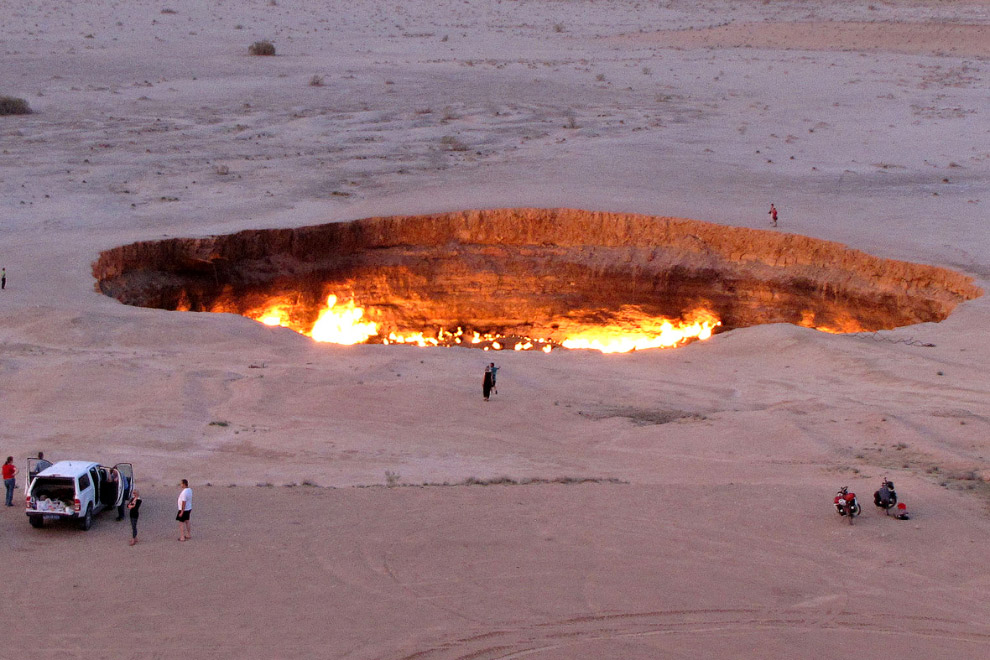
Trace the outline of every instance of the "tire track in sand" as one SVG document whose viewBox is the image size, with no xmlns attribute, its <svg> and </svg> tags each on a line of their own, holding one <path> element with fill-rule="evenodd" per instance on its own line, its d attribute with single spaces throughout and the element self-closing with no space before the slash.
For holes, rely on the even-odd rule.
<svg viewBox="0 0 990 660">
<path fill-rule="evenodd" d="M 848 631 L 881 635 L 905 635 L 990 645 L 990 632 L 974 632 L 969 621 L 921 616 L 885 616 L 882 621 L 875 621 L 875 614 L 846 611 L 830 612 L 824 617 L 797 610 L 739 608 L 734 609 L 691 609 L 590 615 L 486 632 L 453 640 L 393 657 L 397 660 L 508 660 L 513 658 L 538 657 L 543 653 L 594 642 L 663 635 L 677 635 L 703 633 L 749 633 L 757 630 L 822 631 Z"/>
</svg>

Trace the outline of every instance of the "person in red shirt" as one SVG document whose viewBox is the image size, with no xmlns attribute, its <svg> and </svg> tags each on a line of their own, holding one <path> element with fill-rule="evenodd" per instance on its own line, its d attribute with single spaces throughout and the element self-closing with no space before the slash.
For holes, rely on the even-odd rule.
<svg viewBox="0 0 990 660">
<path fill-rule="evenodd" d="M 5 505 L 9 507 L 13 506 L 12 500 L 14 489 L 16 485 L 15 477 L 17 470 L 13 463 L 13 457 L 8 456 L 1 470 L 6 492 L 5 497 Z"/>
<path fill-rule="evenodd" d="M 772 226 L 777 228 L 778 213 L 777 209 L 773 203 L 771 203 L 768 213 L 771 217 Z"/>
</svg>

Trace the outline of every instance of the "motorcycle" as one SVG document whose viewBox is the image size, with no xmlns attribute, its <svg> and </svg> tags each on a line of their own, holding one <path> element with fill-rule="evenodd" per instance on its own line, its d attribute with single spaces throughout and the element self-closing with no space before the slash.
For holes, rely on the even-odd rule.
<svg viewBox="0 0 990 660">
<path fill-rule="evenodd" d="M 847 516 L 850 524 L 853 524 L 853 519 L 861 513 L 861 508 L 857 500 L 855 493 L 848 493 L 848 487 L 844 486 L 838 491 L 834 499 L 834 505 L 840 516 Z"/>
<path fill-rule="evenodd" d="M 898 501 L 893 482 L 884 478 L 881 487 L 874 494 L 874 502 L 877 507 L 883 509 L 886 515 L 890 515 L 890 510 L 894 508 Z"/>
</svg>

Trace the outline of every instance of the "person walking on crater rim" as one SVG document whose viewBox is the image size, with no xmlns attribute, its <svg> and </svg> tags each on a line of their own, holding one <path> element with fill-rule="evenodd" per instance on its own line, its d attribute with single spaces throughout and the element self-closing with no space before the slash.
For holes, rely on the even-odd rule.
<svg viewBox="0 0 990 660">
<path fill-rule="evenodd" d="M 778 212 L 774 204 L 771 203 L 768 213 L 771 217 L 772 228 L 778 226 L 777 220 L 778 222 Z"/>
<path fill-rule="evenodd" d="M 486 365 L 483 380 L 483 396 L 485 401 L 488 401 L 490 396 L 493 384 L 493 374 L 491 365 Z"/>
<path fill-rule="evenodd" d="M 138 490 L 134 489 L 131 494 L 130 500 L 128 501 L 126 506 L 129 511 L 129 515 L 132 532 L 132 538 L 129 545 L 134 545 L 138 542 L 137 537 L 137 525 L 139 517 L 139 510 L 142 502 Z"/>
<path fill-rule="evenodd" d="M 493 361 L 489 366 L 491 373 L 491 387 L 492 393 L 497 394 L 497 372 L 500 367 L 497 367 Z"/>
<path fill-rule="evenodd" d="M 187 480 L 183 479 L 181 482 L 183 489 L 180 493 L 177 503 L 178 512 L 176 518 L 179 525 L 179 541 L 185 541 L 191 538 L 190 519 L 192 507 L 192 491 Z"/>
<path fill-rule="evenodd" d="M 12 500 L 14 491 L 16 484 L 16 479 L 17 469 L 13 462 L 13 456 L 8 456 L 1 470 L 5 488 L 5 506 L 9 507 L 13 506 Z"/>
<path fill-rule="evenodd" d="M 5 289 L 6 279 L 6 272 L 5 267 L 0 268 L 0 289 Z"/>
</svg>

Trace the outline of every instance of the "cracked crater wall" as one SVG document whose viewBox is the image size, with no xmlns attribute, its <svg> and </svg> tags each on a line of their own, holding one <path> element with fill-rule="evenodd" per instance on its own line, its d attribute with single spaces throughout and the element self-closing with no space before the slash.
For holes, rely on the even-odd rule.
<svg viewBox="0 0 990 660">
<path fill-rule="evenodd" d="M 104 251 L 92 266 L 99 290 L 127 304 L 173 310 L 249 313 L 276 299 L 292 299 L 299 322 L 312 323 L 329 294 L 353 298 L 385 329 L 424 330 L 461 327 L 501 334 L 561 338 L 573 327 L 622 321 L 631 314 L 676 318 L 704 308 L 720 317 L 723 330 L 766 323 L 786 322 L 834 331 L 870 331 L 944 319 L 959 303 L 983 294 L 970 277 L 945 268 L 879 258 L 837 243 L 790 234 L 731 227 L 686 219 L 564 209 L 521 208 L 466 211 L 416 216 L 390 216 L 290 229 L 247 230 L 228 235 L 140 242 Z"/>
</svg>

